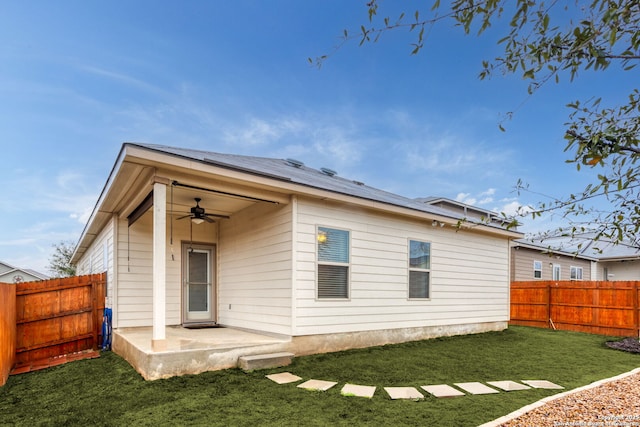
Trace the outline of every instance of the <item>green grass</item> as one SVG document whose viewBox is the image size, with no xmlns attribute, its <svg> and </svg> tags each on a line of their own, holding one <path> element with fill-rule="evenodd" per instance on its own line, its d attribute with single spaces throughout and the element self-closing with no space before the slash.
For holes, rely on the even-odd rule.
<svg viewBox="0 0 640 427">
<path fill-rule="evenodd" d="M 124 360 L 112 353 L 104 353 L 101 358 L 76 362 L 46 370 L 10 377 L 6 385 L 0 389 L 0 425 L 57 426 L 61 425 L 148 426 L 181 425 L 236 426 L 410 425 L 451 426 L 475 426 L 503 415 L 559 391 L 535 389 L 490 395 L 467 396 L 448 399 L 428 397 L 421 401 L 391 401 L 382 388 L 386 386 L 407 386 L 476 381 L 546 379 L 570 389 L 625 372 L 640 366 L 640 355 L 613 350 L 603 345 L 609 338 L 595 335 L 512 326 L 508 331 L 446 338 L 297 358 L 292 365 L 285 368 L 246 373 L 236 369 L 146 382 Z M 311 392 L 297 388 L 295 384 L 278 385 L 265 378 L 265 374 L 288 371 L 302 377 L 338 381 L 338 385 L 326 392 Z M 372 399 L 342 396 L 340 390 L 345 382 L 379 387 Z"/>
</svg>

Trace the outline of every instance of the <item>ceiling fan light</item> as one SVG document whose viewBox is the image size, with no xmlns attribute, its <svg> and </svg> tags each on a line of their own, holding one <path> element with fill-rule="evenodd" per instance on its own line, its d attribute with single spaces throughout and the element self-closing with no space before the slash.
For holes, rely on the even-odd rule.
<svg viewBox="0 0 640 427">
<path fill-rule="evenodd" d="M 192 218 L 192 222 L 195 224 L 200 224 L 204 222 L 204 219 L 200 218 Z"/>
</svg>

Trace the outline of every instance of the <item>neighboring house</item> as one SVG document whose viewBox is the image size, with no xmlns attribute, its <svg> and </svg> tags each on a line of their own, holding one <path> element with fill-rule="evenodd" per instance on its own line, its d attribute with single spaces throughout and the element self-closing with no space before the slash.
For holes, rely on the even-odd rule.
<svg viewBox="0 0 640 427">
<path fill-rule="evenodd" d="M 0 262 L 0 283 L 16 283 L 33 281 L 46 280 L 50 277 L 31 269 L 26 269 L 13 266 L 1 261 Z"/>
<path fill-rule="evenodd" d="M 476 209 L 485 219 L 465 218 L 465 205 L 443 199 L 407 199 L 340 176 L 330 169 L 314 170 L 297 161 L 232 155 L 147 144 L 125 143 L 122 148 L 71 259 L 80 274 L 107 272 L 107 305 L 113 309 L 113 328 L 153 327 L 152 343 L 161 349 L 167 325 L 196 326 L 219 325 L 290 337 L 300 354 L 458 334 L 506 329 L 509 318 L 510 241 L 523 235 L 504 228 L 491 212 Z"/>
<path fill-rule="evenodd" d="M 543 240 L 527 239 L 518 239 L 512 242 L 511 273 L 512 281 L 549 280 L 640 280 L 640 247 L 622 242 L 616 244 L 605 239 L 593 240 L 594 234 L 586 233 L 571 238 L 565 237 L 547 238 Z"/>
</svg>

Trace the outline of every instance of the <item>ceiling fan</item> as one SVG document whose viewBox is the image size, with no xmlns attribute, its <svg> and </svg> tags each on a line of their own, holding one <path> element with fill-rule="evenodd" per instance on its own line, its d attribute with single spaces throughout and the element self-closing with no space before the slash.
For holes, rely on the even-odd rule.
<svg viewBox="0 0 640 427">
<path fill-rule="evenodd" d="M 191 218 L 192 222 L 196 224 L 200 224 L 205 221 L 212 223 L 215 221 L 210 217 L 222 218 L 229 219 L 229 216 L 223 215 L 206 213 L 204 208 L 198 205 L 202 198 L 194 198 L 196 206 L 190 208 L 190 214 L 177 218 L 178 219 Z"/>
</svg>

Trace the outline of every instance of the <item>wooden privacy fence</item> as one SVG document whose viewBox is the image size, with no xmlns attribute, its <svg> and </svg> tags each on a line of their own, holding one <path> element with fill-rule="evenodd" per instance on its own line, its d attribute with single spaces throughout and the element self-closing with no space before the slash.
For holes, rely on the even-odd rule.
<svg viewBox="0 0 640 427">
<path fill-rule="evenodd" d="M 97 350 L 100 343 L 106 285 L 106 273 L 15 284 L 15 295 L 15 356 L 13 362 L 13 372 L 23 372 L 53 365 L 67 360 L 67 355 L 92 349 Z M 1 349 L 10 344 L 10 339 L 0 343 Z M 11 307 L 0 307 L 0 311 L 8 311 Z"/>
<path fill-rule="evenodd" d="M 16 330 L 16 307 L 15 303 L 16 293 L 14 284 L 0 283 L 0 386 L 4 385 L 14 364 L 15 358 Z"/>
<path fill-rule="evenodd" d="M 638 337 L 640 333 L 639 316 L 639 281 L 525 281 L 527 282 L 511 282 L 511 324 L 568 330 L 615 336 L 629 336 Z"/>
</svg>

